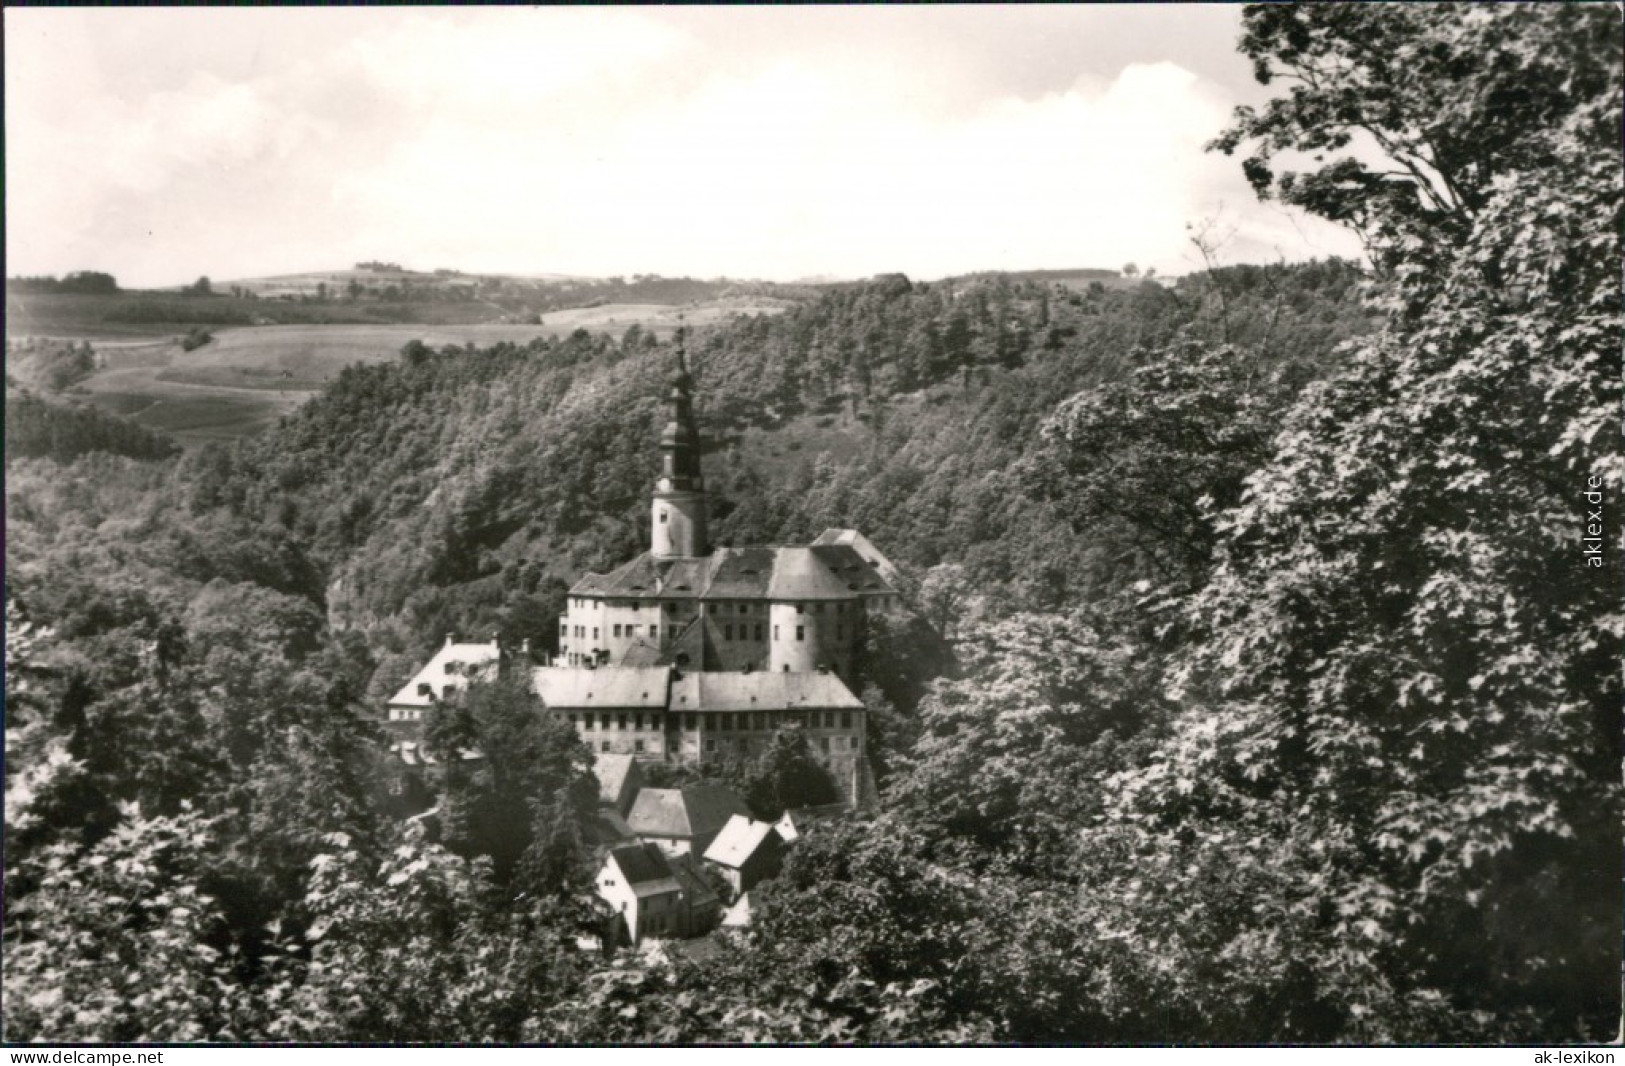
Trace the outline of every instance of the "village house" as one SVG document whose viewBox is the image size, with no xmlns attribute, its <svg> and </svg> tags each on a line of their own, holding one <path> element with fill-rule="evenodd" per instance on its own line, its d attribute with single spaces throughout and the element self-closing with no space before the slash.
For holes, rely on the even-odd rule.
<svg viewBox="0 0 1625 1066">
<path fill-rule="evenodd" d="M 721 915 L 721 903 L 690 856 L 671 857 L 654 844 L 632 844 L 609 850 L 594 883 L 598 894 L 614 912 L 608 942 L 637 944 L 647 938 L 683 938 L 703 935 L 716 925 Z"/>
<path fill-rule="evenodd" d="M 704 860 L 715 867 L 730 886 L 732 899 L 737 899 L 761 881 L 776 876 L 780 869 L 786 849 L 786 842 L 773 823 L 757 821 L 746 816 L 734 815 L 703 853 Z"/>
<path fill-rule="evenodd" d="M 418 736 L 425 713 L 434 703 L 465 688 L 471 680 L 493 677 L 500 658 L 499 642 L 494 639 L 488 643 L 458 643 L 449 634 L 444 644 L 421 670 L 392 696 L 386 704 L 386 728 L 395 736 Z"/>
<path fill-rule="evenodd" d="M 749 816 L 748 807 L 736 793 L 720 784 L 696 783 L 673 789 L 644 788 L 640 790 L 626 819 L 628 825 L 640 841 L 657 845 L 669 855 L 702 855 L 733 816 Z"/>
</svg>

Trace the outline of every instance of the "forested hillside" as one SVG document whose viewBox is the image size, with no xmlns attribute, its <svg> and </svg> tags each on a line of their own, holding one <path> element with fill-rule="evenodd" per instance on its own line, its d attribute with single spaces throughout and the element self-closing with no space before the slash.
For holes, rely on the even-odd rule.
<svg viewBox="0 0 1625 1066">
<path fill-rule="evenodd" d="M 452 828 L 441 842 L 391 818 L 377 705 L 451 631 L 550 651 L 567 582 L 640 551 L 675 345 L 634 329 L 484 349 L 408 346 L 394 365 L 356 366 L 262 437 L 187 454 L 100 445 L 13 452 L 7 454 L 6 1038 L 15 1040 L 618 1041 L 1548 1042 L 1611 1037 L 1619 1016 L 1619 542 L 1582 554 L 1589 489 L 1619 529 L 1620 66 L 1617 14 L 1595 7 L 1249 8 L 1243 49 L 1264 79 L 1296 78 L 1312 87 L 1237 118 L 1216 147 L 1241 154 L 1258 191 L 1361 230 L 1372 262 L 1225 267 L 1170 283 L 1076 287 L 992 275 L 924 285 L 896 274 L 831 289 L 786 311 L 688 335 L 718 542 L 802 540 L 829 526 L 857 527 L 901 565 L 912 617 L 874 632 L 865 661 L 880 809 L 810 831 L 759 898 L 750 935 L 703 962 L 604 961 L 573 946 L 594 916 L 582 827 L 586 749 L 507 686 L 479 687 L 436 728 L 492 754 L 491 768 L 448 785 Z M 1375 131 L 1396 172 L 1334 162 L 1306 175 L 1275 174 L 1279 154 L 1341 146 L 1355 128 Z"/>
</svg>

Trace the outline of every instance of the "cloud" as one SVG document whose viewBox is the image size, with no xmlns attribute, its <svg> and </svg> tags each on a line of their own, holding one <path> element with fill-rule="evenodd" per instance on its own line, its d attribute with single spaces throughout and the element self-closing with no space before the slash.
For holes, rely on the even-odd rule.
<svg viewBox="0 0 1625 1066">
<path fill-rule="evenodd" d="M 1234 162 L 1201 150 L 1228 118 L 1228 91 L 1174 61 L 1132 63 L 1114 70 L 1081 69 L 1069 87 L 1039 91 L 1019 78 L 995 78 L 988 58 L 949 108 L 938 91 L 977 42 L 916 57 L 900 33 L 844 49 L 837 33 L 805 48 L 754 16 L 751 49 L 730 48 L 724 21 L 629 10 L 423 9 L 325 14 L 213 11 L 118 23 L 113 37 L 93 13 L 7 20 L 9 254 L 29 272 L 100 267 L 140 285 L 318 268 L 374 257 L 474 270 L 788 277 L 901 269 L 923 277 L 979 269 L 1120 265 L 1128 259 L 1172 273 L 1187 268 L 1185 225 L 1224 207 L 1236 216 L 1237 248 L 1306 254 L 1300 230 L 1333 248 L 1342 237 L 1255 206 Z M 208 58 L 188 64 L 179 37 Z M 206 49 L 212 32 L 230 47 Z"/>
</svg>

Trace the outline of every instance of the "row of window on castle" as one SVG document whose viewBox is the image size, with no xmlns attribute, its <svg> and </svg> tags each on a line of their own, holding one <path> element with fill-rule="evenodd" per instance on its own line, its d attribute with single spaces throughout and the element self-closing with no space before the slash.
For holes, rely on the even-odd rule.
<svg viewBox="0 0 1625 1066">
<path fill-rule="evenodd" d="M 707 615 L 712 616 L 737 613 L 741 615 L 762 614 L 767 611 L 767 603 L 760 601 L 747 602 L 710 602 L 705 604 Z M 826 604 L 822 602 L 798 603 L 793 604 L 798 614 L 823 614 Z M 612 599 L 607 606 L 638 611 L 645 605 L 639 600 L 620 601 Z M 685 605 L 676 601 L 665 601 L 658 606 L 669 614 L 676 614 Z M 571 601 L 571 609 L 580 609 L 600 605 L 597 601 L 592 601 L 576 598 Z M 845 615 L 848 604 L 841 600 L 829 604 L 835 615 Z"/>
<path fill-rule="evenodd" d="M 790 724 L 817 729 L 853 729 L 853 715 L 851 711 L 812 711 L 788 713 L 766 712 L 712 713 L 706 715 L 708 728 L 719 731 L 768 731 Z M 680 728 L 690 731 L 698 730 L 700 715 L 693 712 L 667 715 L 619 712 L 568 712 L 570 723 L 589 729 L 642 729 Z"/>
<path fill-rule="evenodd" d="M 765 639 L 765 626 L 761 623 L 754 624 L 754 638 L 749 623 L 739 623 L 737 629 L 737 639 L 761 641 Z M 642 636 L 642 624 L 623 623 L 611 625 L 611 634 L 614 638 Z M 734 623 L 724 623 L 722 627 L 722 639 L 730 641 L 736 640 Z M 586 639 L 588 627 L 576 624 L 573 636 Z M 651 623 L 648 627 L 648 636 L 652 639 L 658 639 L 660 626 Z M 805 641 L 805 626 L 794 626 L 796 641 Z M 835 631 L 835 640 L 845 640 L 844 624 L 837 624 Z M 560 636 L 567 638 L 572 636 L 569 624 L 560 623 Z M 781 626 L 773 625 L 773 640 L 780 640 Z M 591 639 L 599 639 L 599 627 L 591 627 Z"/>
<path fill-rule="evenodd" d="M 705 752 L 714 753 L 720 749 L 725 751 L 738 750 L 748 752 L 754 749 L 759 750 L 766 742 L 764 738 L 724 738 L 706 737 L 705 742 Z M 856 752 L 863 750 L 861 736 L 850 736 L 822 737 L 817 739 L 817 750 L 829 754 L 843 751 Z M 633 742 L 632 750 L 634 754 L 651 753 L 643 739 L 638 739 Z M 599 741 L 599 751 L 606 752 L 612 751 L 612 742 L 606 739 Z M 689 750 L 694 750 L 694 743 L 691 739 L 688 743 Z M 655 746 L 654 750 L 658 751 L 660 741 L 652 741 Z M 624 745 L 624 740 L 616 743 Z"/>
</svg>

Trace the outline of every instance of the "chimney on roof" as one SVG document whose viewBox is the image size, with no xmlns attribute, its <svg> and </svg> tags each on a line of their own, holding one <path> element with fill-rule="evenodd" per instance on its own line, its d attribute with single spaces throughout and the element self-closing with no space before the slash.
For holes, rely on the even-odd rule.
<svg viewBox="0 0 1625 1066">
<path fill-rule="evenodd" d="M 445 642 L 445 646 L 448 647 L 452 646 L 454 639 L 454 634 L 450 633 L 447 633 Z"/>
</svg>

